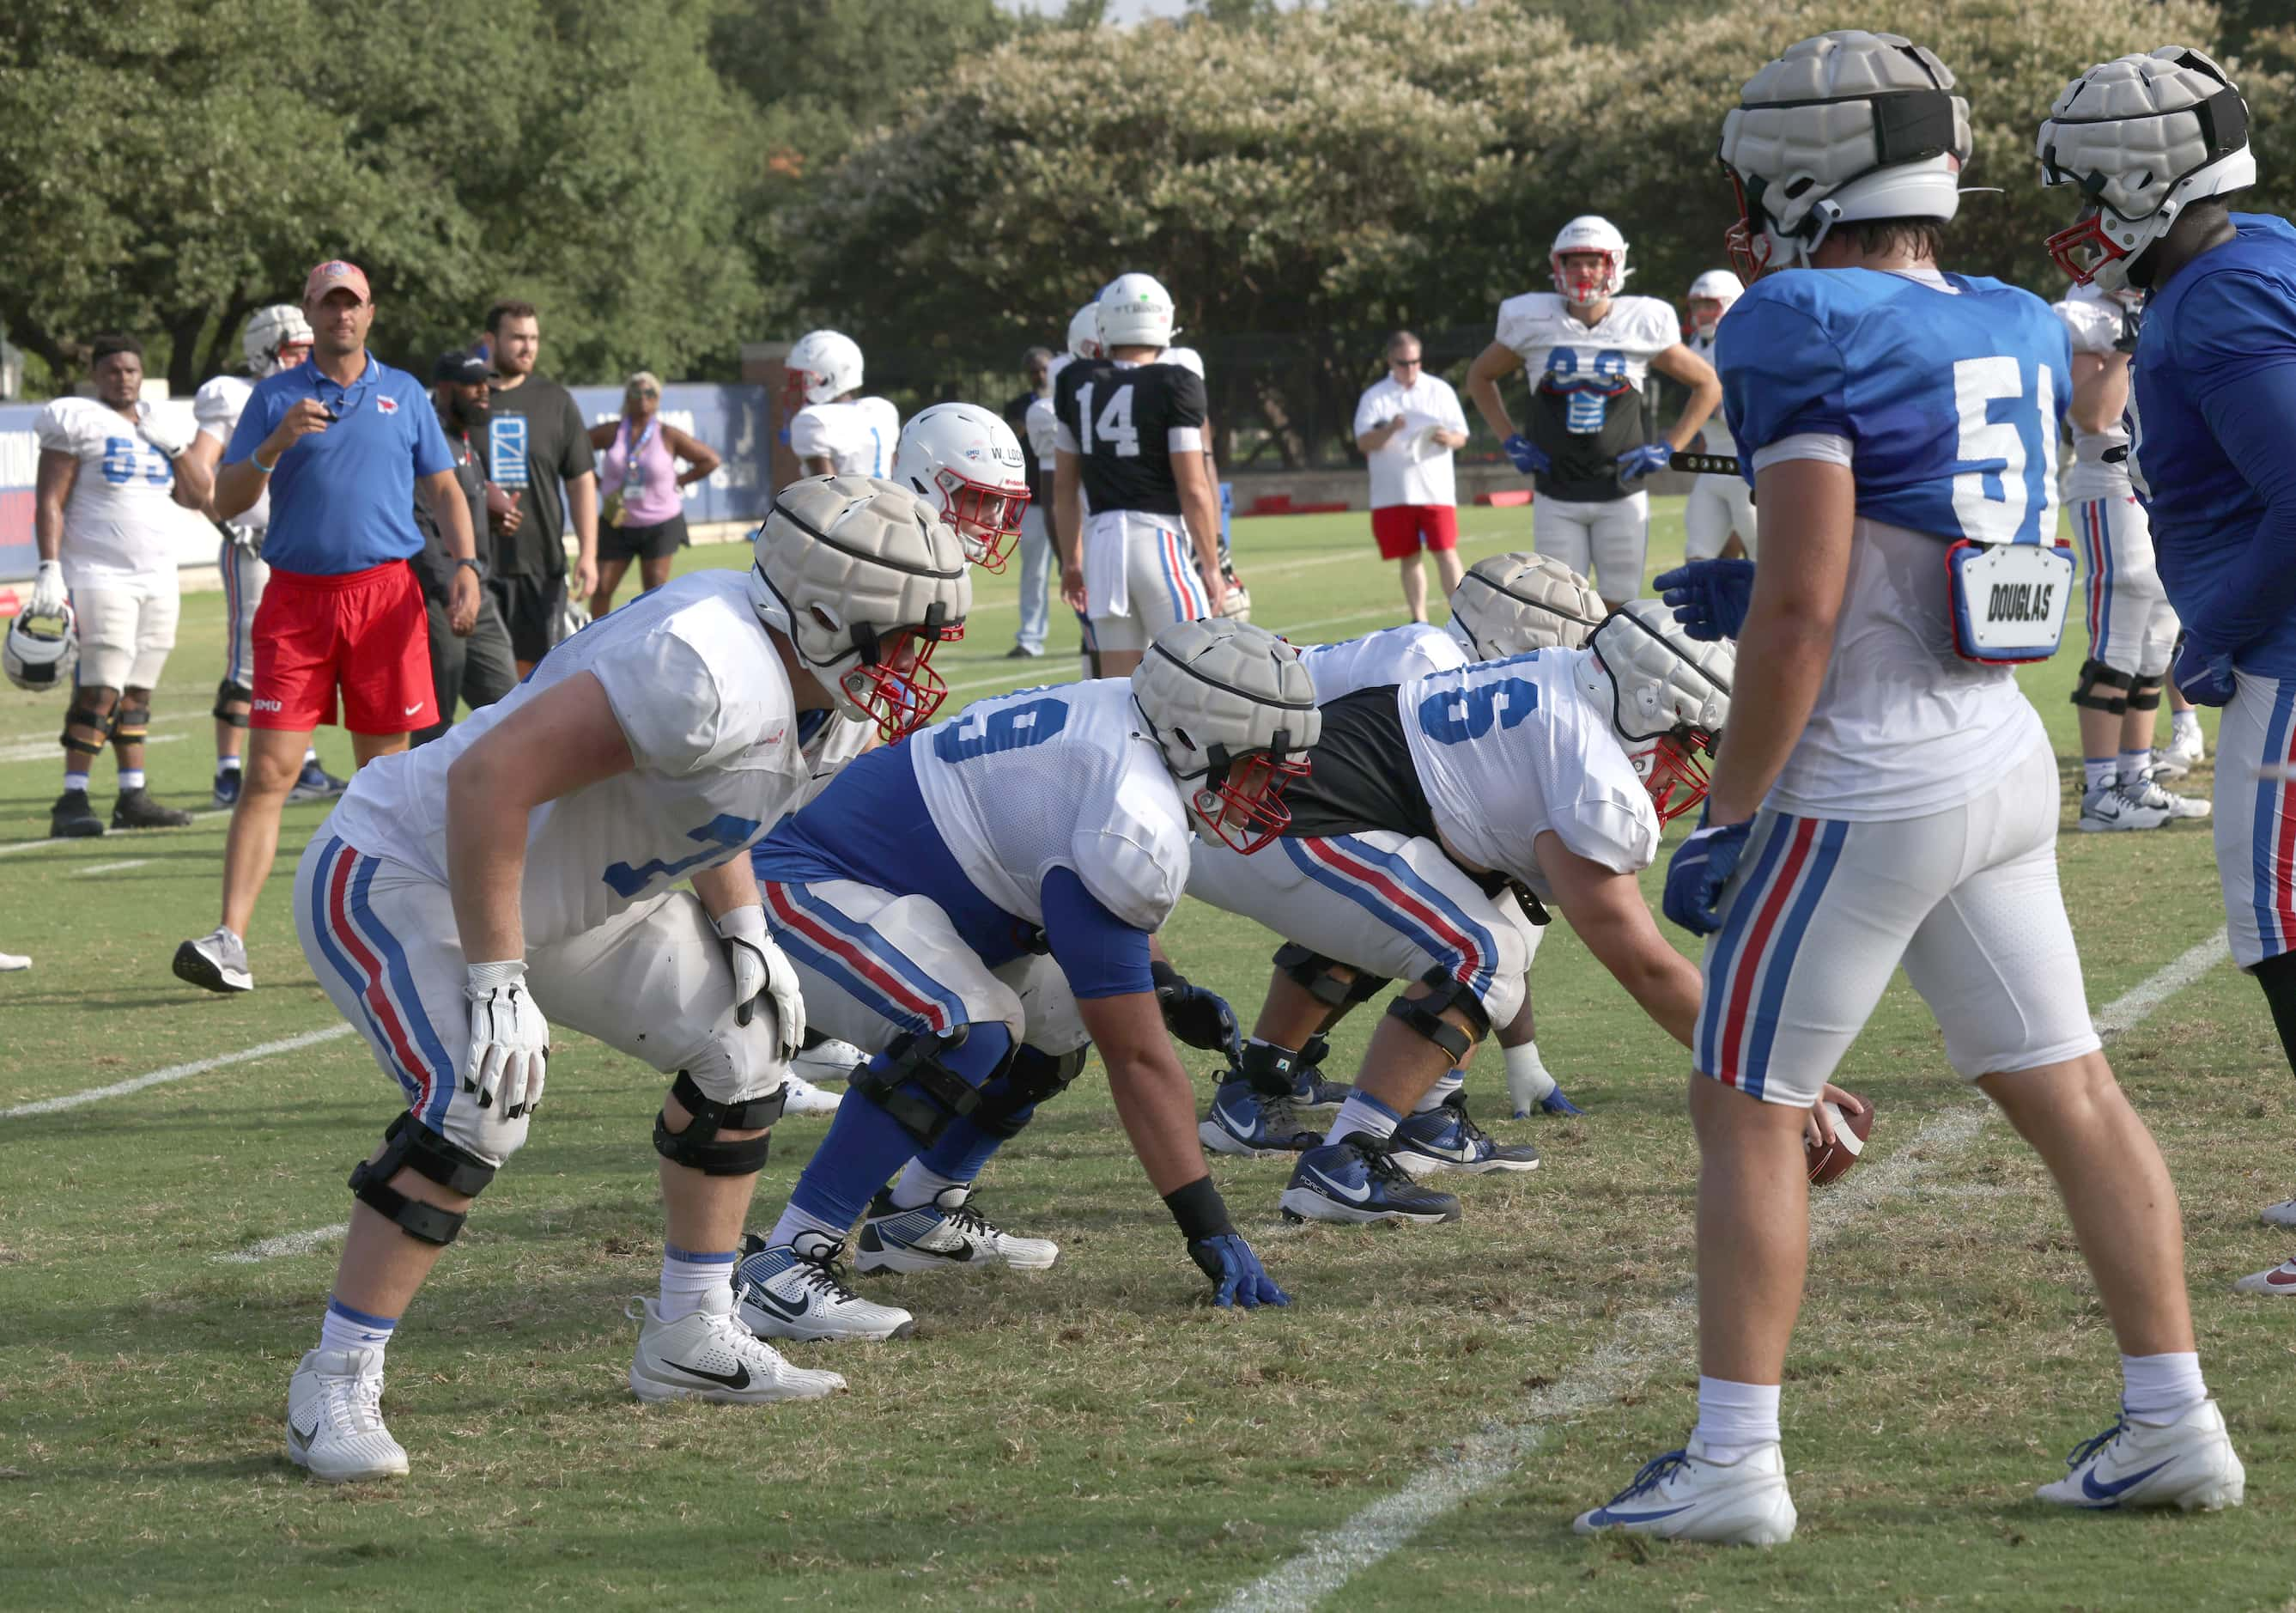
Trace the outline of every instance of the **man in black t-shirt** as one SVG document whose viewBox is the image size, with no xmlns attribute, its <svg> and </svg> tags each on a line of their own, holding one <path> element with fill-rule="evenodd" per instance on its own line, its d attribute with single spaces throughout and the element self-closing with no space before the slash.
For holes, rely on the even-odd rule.
<svg viewBox="0 0 2296 1613">
<path fill-rule="evenodd" d="M 451 610 L 451 580 L 458 564 L 425 501 L 418 498 L 414 514 L 426 547 L 412 561 L 424 596 L 438 720 L 413 737 L 417 746 L 442 736 L 453 723 L 459 703 L 466 702 L 473 712 L 501 699 L 517 686 L 518 672 L 508 631 L 492 590 L 481 588 L 475 620 L 457 623 Z M 489 420 L 488 364 L 473 353 L 457 349 L 442 355 L 432 369 L 430 396 L 454 460 L 455 475 L 469 506 L 475 542 L 475 568 L 483 582 L 490 573 L 496 540 L 489 534 L 485 518 L 487 469 L 481 450 Z"/>
<path fill-rule="evenodd" d="M 573 576 L 575 597 L 586 600 L 596 584 L 597 498 L 594 454 L 578 406 L 565 387 L 533 373 L 540 341 L 537 313 L 529 302 L 502 301 L 491 308 L 486 320 L 494 372 L 487 456 L 494 485 L 512 494 L 512 506 L 496 518 L 496 560 L 489 584 L 507 625 L 521 676 L 549 649 L 567 594 L 563 535 L 570 513 L 579 547 Z"/>
</svg>

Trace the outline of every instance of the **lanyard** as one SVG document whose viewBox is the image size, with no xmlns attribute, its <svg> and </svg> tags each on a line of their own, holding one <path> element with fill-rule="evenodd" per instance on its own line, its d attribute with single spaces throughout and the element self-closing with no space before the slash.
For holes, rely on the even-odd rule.
<svg viewBox="0 0 2296 1613">
<path fill-rule="evenodd" d="M 627 419 L 622 424 L 622 434 L 627 454 L 623 490 L 626 500 L 635 492 L 643 493 L 644 479 L 640 463 L 641 456 L 659 431 L 660 421 L 658 412 L 649 422 L 644 436 L 634 445 L 628 443 L 629 427 Z"/>
</svg>

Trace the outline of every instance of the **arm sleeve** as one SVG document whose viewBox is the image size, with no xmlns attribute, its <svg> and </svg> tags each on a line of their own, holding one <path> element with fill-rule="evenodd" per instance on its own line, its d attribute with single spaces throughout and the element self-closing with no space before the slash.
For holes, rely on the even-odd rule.
<svg viewBox="0 0 2296 1613">
<path fill-rule="evenodd" d="M 413 411 L 416 420 L 416 436 L 413 454 L 414 473 L 418 479 L 455 468 L 455 460 L 430 400 L 418 392 L 411 399 L 402 400 L 401 407 Z M 418 489 L 417 503 L 425 502 Z"/>
<path fill-rule="evenodd" d="M 569 480 L 594 471 L 596 461 L 580 407 L 570 392 L 564 392 L 561 427 L 564 436 L 564 446 L 561 459 L 560 473 L 562 479 Z"/>
<path fill-rule="evenodd" d="M 1056 866 L 1043 877 L 1039 895 L 1046 938 L 1052 956 L 1061 967 L 1074 997 L 1086 1000 L 1146 992 L 1154 990 L 1150 964 L 1150 931 L 1127 923 L 1101 902 L 1072 868 Z"/>
<path fill-rule="evenodd" d="M 1742 473 L 1751 485 L 1755 458 L 1767 447 L 1797 435 L 1857 439 L 1848 397 L 1848 374 L 1841 351 L 1823 323 L 1809 311 L 1775 295 L 1758 295 L 1768 283 L 1757 283 L 1718 328 L 1714 362 L 1723 382 L 1726 423 L 1739 448 Z"/>
<path fill-rule="evenodd" d="M 637 766 L 665 775 L 684 776 L 703 769 L 747 742 L 740 724 L 729 721 L 724 693 L 705 656 L 676 633 L 658 630 L 601 657 L 588 669 L 603 687 Z"/>
<path fill-rule="evenodd" d="M 2296 608 L 2296 456 L 2289 453 L 2288 422 L 2296 416 L 2296 309 L 2284 288 L 2254 276 L 2226 271 L 2210 276 L 2185 298 L 2177 315 L 2179 328 L 2200 333 L 2186 342 L 2184 361 L 2206 423 L 2227 457 L 2267 506 L 2243 556 L 2187 630 L 2197 644 L 2213 653 L 2237 653 L 2260 635 L 2281 626 Z"/>
</svg>

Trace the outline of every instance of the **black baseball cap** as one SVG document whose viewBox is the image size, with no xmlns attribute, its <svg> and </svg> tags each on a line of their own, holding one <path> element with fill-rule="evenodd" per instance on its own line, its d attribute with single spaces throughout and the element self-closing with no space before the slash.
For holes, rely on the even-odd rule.
<svg viewBox="0 0 2296 1613">
<path fill-rule="evenodd" d="M 489 379 L 491 372 L 487 361 L 468 350 L 456 349 L 442 353 L 434 365 L 431 375 L 431 383 L 482 383 Z"/>
</svg>

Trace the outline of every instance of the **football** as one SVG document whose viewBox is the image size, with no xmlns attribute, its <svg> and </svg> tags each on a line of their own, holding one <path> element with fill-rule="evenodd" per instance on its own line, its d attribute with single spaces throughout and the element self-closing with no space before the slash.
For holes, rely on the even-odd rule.
<svg viewBox="0 0 2296 1613">
<path fill-rule="evenodd" d="M 1874 1113 L 1869 1100 L 1859 1098 L 1866 1106 L 1863 1113 L 1851 1116 L 1829 1101 L 1824 1104 L 1834 1129 L 1836 1140 L 1832 1145 L 1805 1146 L 1809 1181 L 1816 1186 L 1832 1182 L 1847 1173 L 1861 1156 L 1872 1134 Z"/>
</svg>

